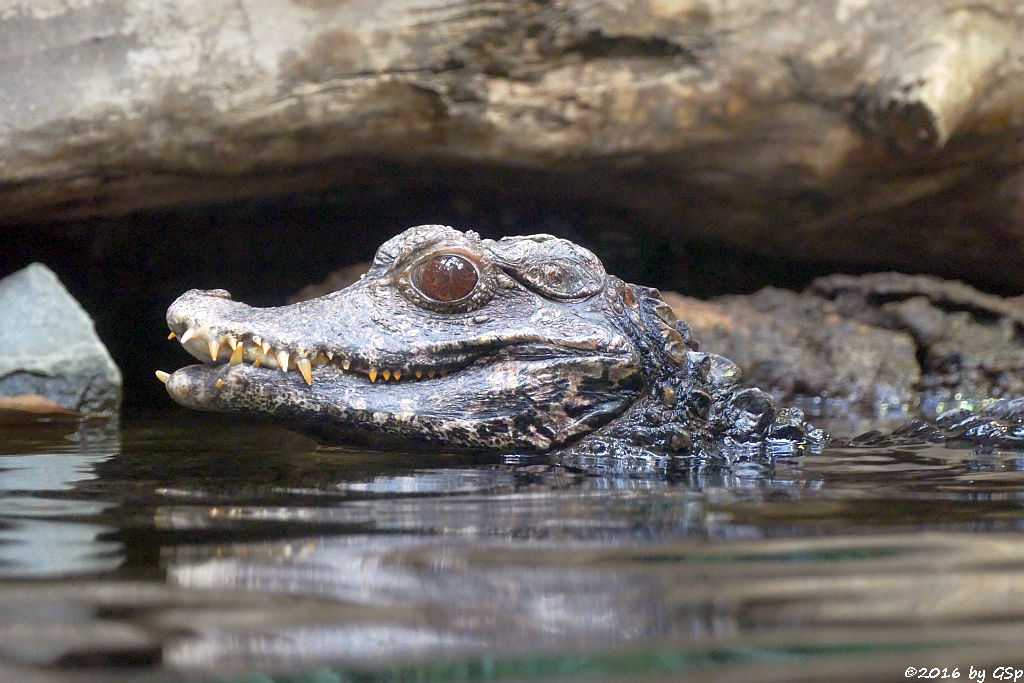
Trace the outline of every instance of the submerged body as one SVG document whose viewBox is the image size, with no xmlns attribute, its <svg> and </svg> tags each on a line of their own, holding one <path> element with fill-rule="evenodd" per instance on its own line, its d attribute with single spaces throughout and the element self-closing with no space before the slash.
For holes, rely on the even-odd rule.
<svg viewBox="0 0 1024 683">
<path fill-rule="evenodd" d="M 189 408 L 263 415 L 332 443 L 348 443 L 379 448 L 416 448 L 558 454 L 567 462 L 574 456 L 654 459 L 728 457 L 738 452 L 792 451 L 824 441 L 824 434 L 806 424 L 799 410 L 778 410 L 766 392 L 738 388 L 739 369 L 727 359 L 698 351 L 685 323 L 678 321 L 655 289 L 628 284 L 608 274 L 594 254 L 566 240 L 544 235 L 487 240 L 443 226 L 429 225 L 409 229 L 381 246 L 369 271 L 355 284 L 322 297 L 288 306 L 259 309 L 234 301 L 224 290 L 189 290 L 171 305 L 166 318 L 173 334 L 203 364 L 183 368 L 164 378 L 171 397 Z"/>
</svg>

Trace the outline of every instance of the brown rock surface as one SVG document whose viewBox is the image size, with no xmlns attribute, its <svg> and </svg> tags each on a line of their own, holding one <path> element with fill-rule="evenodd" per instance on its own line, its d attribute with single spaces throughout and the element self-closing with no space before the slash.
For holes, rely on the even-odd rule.
<svg viewBox="0 0 1024 683">
<path fill-rule="evenodd" d="M 856 277 L 841 275 L 818 278 L 802 293 L 766 288 L 750 296 L 730 296 L 706 302 L 666 292 L 665 297 L 680 318 L 689 322 L 702 348 L 733 358 L 743 370 L 745 382 L 767 388 L 783 398 L 831 399 L 877 409 L 925 406 L 928 410 L 958 402 L 1024 395 L 1024 301 L 987 295 L 961 283 L 920 276 L 883 273 Z"/>
<path fill-rule="evenodd" d="M 0 0 L 0 224 L 35 223 L 86 216 L 117 216 L 138 208 L 331 187 L 356 186 L 372 200 L 399 202 L 409 184 L 475 196 L 513 191 L 540 203 L 572 202 L 572 216 L 586 229 L 646 230 L 720 241 L 772 256 L 966 276 L 1007 289 L 1024 290 L 1024 145 L 1024 7 L 1008 0 L 966 4 L 949 0 L 739 0 L 632 0 L 623 3 L 397 0 L 231 3 Z"/>
<path fill-rule="evenodd" d="M 763 388 L 784 399 L 817 398 L 872 408 L 899 407 L 917 404 L 916 387 L 921 375 L 912 338 L 905 333 L 875 327 L 841 316 L 819 299 L 786 291 L 769 288 L 748 297 L 728 297 L 712 302 L 704 302 L 670 293 L 664 295 L 679 317 L 689 323 L 702 349 L 729 357 L 743 369 L 745 383 Z"/>
</svg>

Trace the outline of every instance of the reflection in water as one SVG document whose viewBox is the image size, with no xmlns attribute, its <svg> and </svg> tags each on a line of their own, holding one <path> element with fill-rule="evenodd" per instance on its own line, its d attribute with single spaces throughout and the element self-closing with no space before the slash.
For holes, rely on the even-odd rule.
<svg viewBox="0 0 1024 683">
<path fill-rule="evenodd" d="M 121 544 L 99 540 L 101 535 L 112 532 L 113 528 L 93 521 L 112 504 L 81 496 L 61 497 L 61 492 L 69 492 L 84 482 L 96 479 L 95 465 L 119 453 L 117 424 L 102 421 L 82 422 L 56 422 L 44 430 L 35 430 L 31 452 L 26 454 L 22 444 L 14 439 L 0 438 L 0 523 L 2 530 L 0 549 L 0 576 L 37 577 L 63 575 L 79 575 L 111 570 L 121 563 Z"/>
<path fill-rule="evenodd" d="M 846 448 L 768 463 L 739 463 L 732 468 L 700 467 L 671 478 L 594 476 L 550 466 L 511 467 L 473 459 L 315 450 L 309 442 L 273 429 L 219 424 L 197 443 L 194 429 L 150 425 L 123 433 L 122 444 L 96 439 L 86 455 L 59 452 L 49 443 L 42 452 L 79 458 L 47 470 L 21 451 L 16 488 L 0 473 L 0 554 L 10 575 L 40 577 L 57 565 L 93 577 L 0 582 L 0 680 L 6 665 L 36 672 L 84 667 L 108 676 L 129 669 L 187 675 L 309 671 L 323 667 L 369 675 L 450 678 L 456 662 L 473 663 L 462 678 L 554 676 L 569 672 L 634 678 L 642 674 L 775 680 L 842 674 L 899 679 L 909 664 L 956 665 L 1015 657 L 1024 625 L 1024 482 L 1021 452 L 956 450 L 922 443 L 890 448 Z M 9 557 L 23 523 L 55 523 L 68 546 L 66 560 L 50 545 Z M 107 531 L 75 537 L 86 523 Z"/>
<path fill-rule="evenodd" d="M 866 640 L 858 625 L 873 624 L 896 631 L 923 625 L 954 626 L 1020 616 L 1024 607 L 1021 585 L 1024 550 L 1015 538 L 963 536 L 925 537 L 898 535 L 811 543 L 780 539 L 714 548 L 705 543 L 677 542 L 652 548 L 570 549 L 519 543 L 475 543 L 468 539 L 352 539 L 337 544 L 309 539 L 303 544 L 260 547 L 255 557 L 214 559 L 178 566 L 172 573 L 173 583 L 224 594 L 257 592 L 278 596 L 279 606 L 288 605 L 284 596 L 315 597 L 325 600 L 319 614 L 294 624 L 287 608 L 271 621 L 244 624 L 211 615 L 199 625 L 204 634 L 179 641 L 164 653 L 169 664 L 219 670 L 244 662 L 278 670 L 295 661 L 364 664 L 382 659 L 414 659 L 524 652 L 546 652 L 678 642 L 690 649 L 716 642 L 766 637 L 778 644 L 798 642 L 825 628 L 838 643 Z M 979 569 L 997 560 L 1017 567 Z"/>
<path fill-rule="evenodd" d="M 498 472 L 485 470 L 466 470 L 420 469 L 413 473 L 402 475 L 376 476 L 368 481 L 340 482 L 337 488 L 342 491 L 376 494 L 433 494 L 478 493 L 489 490 L 500 490 L 512 488 L 516 482 L 516 477 L 513 471 Z"/>
</svg>

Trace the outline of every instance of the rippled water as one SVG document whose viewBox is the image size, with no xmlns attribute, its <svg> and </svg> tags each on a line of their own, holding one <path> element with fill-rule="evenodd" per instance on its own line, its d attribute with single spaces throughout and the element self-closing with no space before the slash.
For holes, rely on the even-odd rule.
<svg viewBox="0 0 1024 683">
<path fill-rule="evenodd" d="M 905 680 L 908 667 L 958 668 L 962 681 L 975 669 L 995 681 L 1000 666 L 1024 668 L 1024 454 L 1016 452 L 970 451 L 925 444 L 895 449 L 831 449 L 822 454 L 692 473 L 677 480 L 588 476 L 542 467 L 515 469 L 473 458 L 323 450 L 283 430 L 191 415 L 122 424 L 58 422 L 0 426 L 0 681 L 131 680 L 152 681 L 605 680 Z"/>
</svg>

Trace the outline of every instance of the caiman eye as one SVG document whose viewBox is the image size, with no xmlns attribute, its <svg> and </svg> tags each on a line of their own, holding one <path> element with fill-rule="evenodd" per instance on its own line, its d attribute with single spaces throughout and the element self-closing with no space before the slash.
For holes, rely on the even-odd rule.
<svg viewBox="0 0 1024 683">
<path fill-rule="evenodd" d="M 469 241 L 463 244 L 433 245 L 433 249 L 422 248 L 409 254 L 408 260 L 398 261 L 391 275 L 391 282 L 413 305 L 439 313 L 452 314 L 468 313 L 486 304 L 495 293 L 498 276 L 488 255 L 473 242 Z"/>
<path fill-rule="evenodd" d="M 456 254 L 442 254 L 435 256 L 416 268 L 412 275 L 413 283 L 422 294 L 435 301 L 445 303 L 459 301 L 469 296 L 475 289 L 479 281 L 479 277 L 476 266 L 466 257 Z"/>
</svg>

